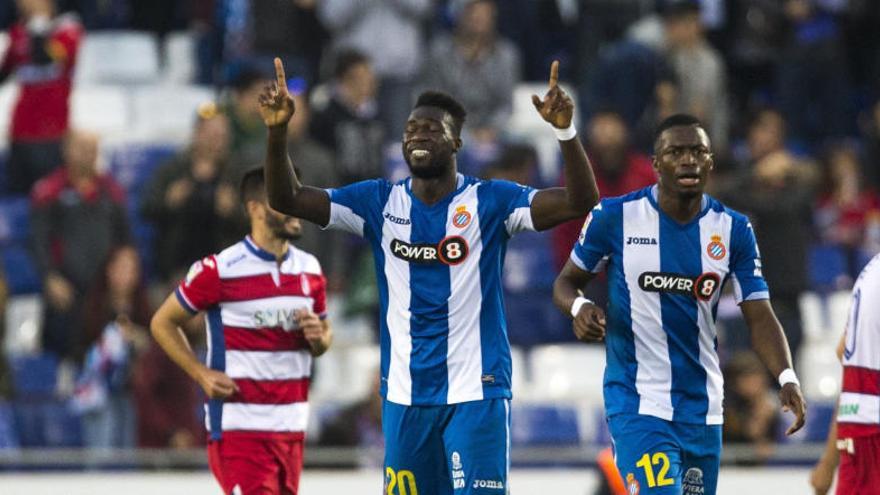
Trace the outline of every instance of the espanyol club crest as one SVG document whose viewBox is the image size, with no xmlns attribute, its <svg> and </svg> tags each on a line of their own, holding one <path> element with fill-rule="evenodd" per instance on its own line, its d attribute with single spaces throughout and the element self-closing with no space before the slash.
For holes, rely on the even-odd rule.
<svg viewBox="0 0 880 495">
<path fill-rule="evenodd" d="M 724 258 L 726 254 L 726 248 L 722 241 L 721 236 L 717 235 L 713 235 L 710 242 L 707 247 L 707 253 L 709 257 L 715 260 L 720 260 Z"/>
<path fill-rule="evenodd" d="M 466 206 L 458 206 L 453 216 L 452 220 L 452 224 L 456 227 L 461 229 L 466 227 L 470 222 L 472 217 L 470 213 L 467 211 Z"/>
<path fill-rule="evenodd" d="M 640 491 L 640 485 L 638 481 L 634 477 L 633 473 L 628 473 L 626 477 L 627 491 L 628 495 L 638 495 Z"/>
</svg>

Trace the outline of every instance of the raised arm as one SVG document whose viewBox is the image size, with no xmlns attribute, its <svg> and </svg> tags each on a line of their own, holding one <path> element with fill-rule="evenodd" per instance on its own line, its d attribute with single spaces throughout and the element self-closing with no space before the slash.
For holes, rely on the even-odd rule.
<svg viewBox="0 0 880 495">
<path fill-rule="evenodd" d="M 773 311 L 769 300 L 765 299 L 744 301 L 740 307 L 750 331 L 752 348 L 774 377 L 778 377 L 784 370 L 792 368 L 792 362 L 788 343 L 781 326 Z M 802 428 L 805 421 L 806 404 L 798 384 L 790 382 L 783 386 L 779 393 L 780 400 L 784 410 L 793 412 L 796 417 L 795 421 L 785 434 L 790 435 Z"/>
<path fill-rule="evenodd" d="M 295 110 L 295 103 L 288 91 L 283 65 L 279 58 L 275 58 L 276 81 L 270 86 L 266 87 L 260 97 L 260 109 L 263 120 L 269 131 L 264 169 L 268 201 L 270 206 L 277 211 L 313 222 L 323 227 L 328 224 L 330 217 L 330 202 L 328 194 L 322 189 L 306 186 L 301 183 L 296 175 L 293 164 L 287 152 L 287 125 Z"/>
<path fill-rule="evenodd" d="M 543 119 L 552 125 L 557 132 L 564 163 L 565 188 L 557 187 L 540 190 L 534 197 L 531 207 L 533 224 L 536 230 L 546 230 L 569 220 L 586 215 L 599 200 L 599 194 L 594 175 L 587 156 L 580 141 L 573 132 L 572 122 L 574 107 L 573 101 L 558 84 L 558 61 L 554 61 L 551 67 L 549 89 L 543 100 L 536 95 L 532 95 L 532 102 Z M 572 132 L 566 133 L 569 128 Z"/>
</svg>

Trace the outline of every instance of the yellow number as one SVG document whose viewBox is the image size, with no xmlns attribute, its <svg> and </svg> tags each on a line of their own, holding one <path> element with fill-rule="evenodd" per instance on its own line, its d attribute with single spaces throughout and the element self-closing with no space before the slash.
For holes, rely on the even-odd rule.
<svg viewBox="0 0 880 495">
<path fill-rule="evenodd" d="M 657 452 L 652 456 L 646 452 L 635 465 L 644 470 L 649 489 L 658 486 L 666 486 L 674 484 L 674 480 L 666 477 L 668 471 L 670 466 L 668 455 L 662 452 Z M 657 476 L 655 479 L 653 466 L 661 465 Z"/>
<path fill-rule="evenodd" d="M 397 473 L 399 491 L 399 495 L 418 495 L 414 473 L 408 470 L 402 470 Z"/>
<path fill-rule="evenodd" d="M 674 484 L 674 480 L 666 477 L 668 471 L 670 466 L 668 455 L 662 452 L 656 452 L 652 458 L 652 464 L 655 465 L 662 464 L 658 473 L 657 480 L 657 486 L 666 486 Z"/>
<path fill-rule="evenodd" d="M 653 470 L 650 463 L 650 455 L 646 452 L 636 464 L 637 467 L 641 467 L 644 470 L 648 485 L 648 487 L 655 487 L 656 485 L 654 477 Z"/>
<path fill-rule="evenodd" d="M 391 467 L 386 467 L 386 495 L 418 495 L 418 491 L 414 474 L 408 470 L 401 470 L 396 473 Z M 395 494 L 395 488 L 397 488 L 397 492 Z"/>
<path fill-rule="evenodd" d="M 396 473 L 394 471 L 391 467 L 386 467 L 386 495 L 394 495 L 394 488 L 396 487 L 397 481 Z"/>
</svg>

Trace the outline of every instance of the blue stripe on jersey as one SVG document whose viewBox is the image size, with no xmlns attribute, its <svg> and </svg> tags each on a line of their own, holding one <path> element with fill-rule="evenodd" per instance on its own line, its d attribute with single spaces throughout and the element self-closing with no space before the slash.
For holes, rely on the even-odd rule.
<svg viewBox="0 0 880 495">
<path fill-rule="evenodd" d="M 706 373 L 699 356 L 699 341 L 698 310 L 695 299 L 691 296 L 664 292 L 660 294 L 661 312 L 664 331 L 666 331 L 672 372 L 671 399 L 673 410 L 673 421 L 679 421 L 705 415 L 708 410 L 708 397 L 706 389 Z M 659 243 L 661 272 L 672 273 L 698 274 L 702 272 L 700 232 L 699 220 L 705 212 L 692 221 L 685 225 L 678 224 L 658 208 L 660 218 Z"/>
<path fill-rule="evenodd" d="M 619 322 L 619 324 L 607 326 L 606 341 L 606 349 L 607 363 L 603 384 L 603 393 L 606 410 L 608 415 L 639 410 L 639 396 L 636 391 L 635 382 L 638 367 L 632 330 L 631 308 L 631 295 L 623 272 L 624 268 L 623 261 L 620 256 L 612 256 L 607 265 L 609 286 L 608 293 L 615 296 L 609 298 L 607 322 Z M 611 245 L 610 252 L 623 253 L 623 225 L 622 202 L 606 208 L 615 210 L 607 212 L 614 220 L 608 223 L 608 241 Z"/>
<path fill-rule="evenodd" d="M 210 368 L 214 370 L 225 371 L 225 366 L 226 362 L 225 357 L 225 341 L 221 316 L 221 312 L 219 306 L 211 307 L 207 312 L 209 335 L 211 345 Z M 222 419 L 223 399 L 209 399 L 208 408 L 210 431 L 212 440 L 220 440 L 222 436 Z"/>
<path fill-rule="evenodd" d="M 507 236 L 504 224 L 505 218 L 490 213 L 497 208 L 497 195 L 484 183 L 478 190 L 478 215 L 481 229 L 482 251 L 479 265 L 481 282 L 482 304 L 480 315 L 480 332 L 482 359 L 482 368 L 484 372 L 483 393 L 485 399 L 502 397 L 511 398 L 512 369 L 506 321 L 503 309 L 503 292 L 501 288 L 501 273 L 505 256 Z M 494 375 L 489 379 L 488 374 Z"/>
<path fill-rule="evenodd" d="M 448 266 L 441 263 L 424 264 L 410 263 L 410 286 L 419 290 L 411 290 L 410 311 L 412 348 L 410 363 L 413 402 L 435 404 L 446 402 L 448 391 L 447 347 L 448 323 L 448 301 L 450 294 L 450 275 Z M 454 193 L 446 200 L 427 206 L 410 193 L 413 203 L 410 211 L 411 225 L 411 244 L 436 244 L 438 239 L 446 238 L 446 226 L 448 205 Z"/>
<path fill-rule="evenodd" d="M 390 367 L 391 341 L 386 317 L 388 305 L 388 281 L 384 271 L 385 257 L 381 244 L 382 240 L 381 216 L 378 223 L 375 216 L 365 215 L 364 222 L 365 238 L 370 242 L 374 263 L 380 308 L 379 327 L 380 361 L 380 393 L 382 397 L 386 397 L 388 384 L 387 379 Z M 386 203 L 393 187 L 387 183 L 377 183 L 378 197 L 374 199 L 382 206 Z"/>
</svg>

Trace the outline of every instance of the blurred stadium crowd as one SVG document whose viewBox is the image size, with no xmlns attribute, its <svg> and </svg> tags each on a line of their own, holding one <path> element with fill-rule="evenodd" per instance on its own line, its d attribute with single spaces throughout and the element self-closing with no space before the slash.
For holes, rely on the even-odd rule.
<svg viewBox="0 0 880 495">
<path fill-rule="evenodd" d="M 833 349 L 845 321 L 852 278 L 880 247 L 880 3 L 866 0 L 30 0 L 0 2 L 4 61 L 0 71 L 0 131 L 5 137 L 0 162 L 0 316 L 0 447 L 190 447 L 204 442 L 199 391 L 155 346 L 146 328 L 157 301 L 194 261 L 242 238 L 246 227 L 236 193 L 237 176 L 261 161 L 266 132 L 259 115 L 257 97 L 271 75 L 273 55 L 284 59 L 298 110 L 290 127 L 290 150 L 307 183 L 328 188 L 379 175 L 397 179 L 407 174 L 398 143 L 414 94 L 427 87 L 445 90 L 462 100 L 469 112 L 459 168 L 468 174 L 509 179 L 538 186 L 560 181 L 556 138 L 534 112 L 528 95 L 543 92 L 550 61 L 561 59 L 561 77 L 577 101 L 576 117 L 604 197 L 653 184 L 651 133 L 654 123 L 678 111 L 692 112 L 707 123 L 717 157 L 710 193 L 751 216 L 773 302 L 788 336 L 810 405 L 810 423 L 793 441 L 823 441 L 840 377 Z M 510 339 L 514 347 L 514 445 L 567 446 L 608 442 L 600 396 L 604 349 L 575 343 L 568 321 L 551 306 L 552 282 L 579 232 L 579 221 L 547 233 L 519 235 L 510 242 L 504 275 Z M 369 253 L 358 239 L 309 227 L 299 245 L 319 257 L 329 281 L 337 340 L 329 354 L 317 360 L 310 441 L 332 445 L 381 446 L 377 398 L 376 292 Z M 767 455 L 783 437 L 770 379 L 747 349 L 747 333 L 731 296 L 719 304 L 722 355 L 727 375 L 725 441 L 754 444 Z M 186 330 L 196 347 L 204 348 L 204 327 L 198 321 Z M 601 284 L 591 284 L 589 298 L 606 300 Z"/>
</svg>

